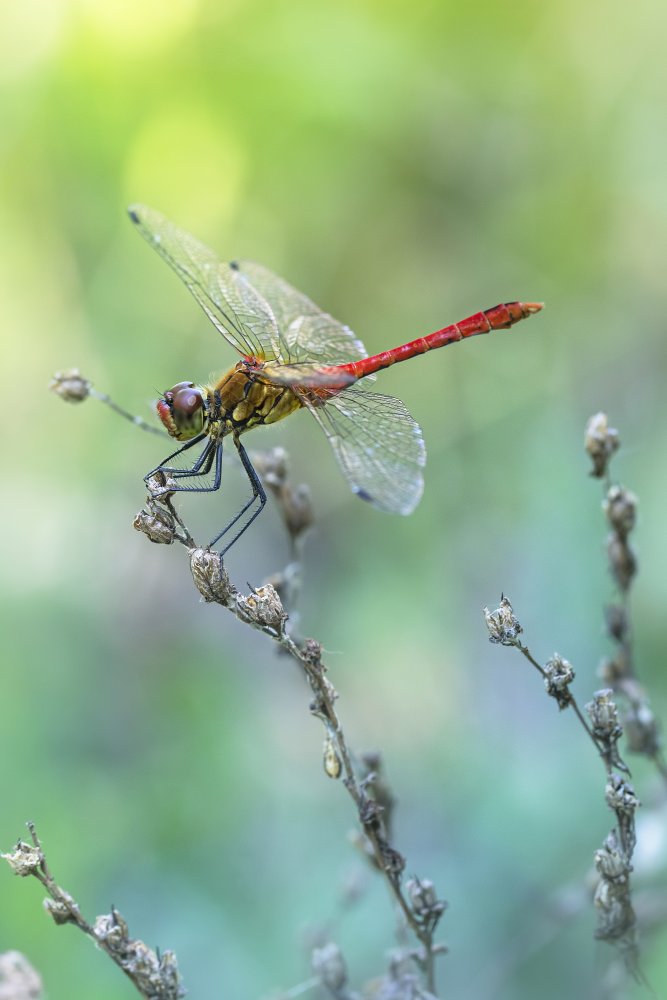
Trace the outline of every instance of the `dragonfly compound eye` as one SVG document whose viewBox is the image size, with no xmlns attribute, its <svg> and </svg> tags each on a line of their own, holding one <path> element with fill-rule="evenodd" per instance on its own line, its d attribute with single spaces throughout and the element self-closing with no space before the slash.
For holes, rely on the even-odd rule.
<svg viewBox="0 0 667 1000">
<path fill-rule="evenodd" d="M 171 390 L 164 393 L 163 398 L 158 401 L 157 406 L 158 415 L 170 435 L 181 441 L 185 441 L 198 435 L 203 431 L 205 414 L 204 397 L 202 391 L 192 383 L 188 382 L 177 383 Z"/>
</svg>

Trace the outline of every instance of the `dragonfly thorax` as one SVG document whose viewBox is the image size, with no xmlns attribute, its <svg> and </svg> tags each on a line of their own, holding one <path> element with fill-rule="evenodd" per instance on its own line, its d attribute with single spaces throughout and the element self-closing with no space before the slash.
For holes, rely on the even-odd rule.
<svg viewBox="0 0 667 1000">
<path fill-rule="evenodd" d="M 180 441 L 186 441 L 202 433 L 206 418 L 206 403 L 204 394 L 201 389 L 191 382 L 182 382 L 177 384 L 170 390 L 166 391 L 158 402 L 156 407 L 159 418 L 170 435 Z"/>
<path fill-rule="evenodd" d="M 213 385 L 206 388 L 206 430 L 212 437 L 222 437 L 231 433 L 238 435 L 256 426 L 275 423 L 304 405 L 288 385 L 276 384 L 265 375 L 263 362 L 253 358 L 245 358 L 227 372 Z"/>
</svg>

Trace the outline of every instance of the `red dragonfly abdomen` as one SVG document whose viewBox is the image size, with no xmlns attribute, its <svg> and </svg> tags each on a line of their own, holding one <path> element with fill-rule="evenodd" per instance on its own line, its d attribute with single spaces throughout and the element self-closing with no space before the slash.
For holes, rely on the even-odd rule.
<svg viewBox="0 0 667 1000">
<path fill-rule="evenodd" d="M 429 335 L 376 355 L 334 367 L 340 371 L 344 371 L 358 379 L 386 368 L 396 363 L 475 335 L 508 328 L 542 309 L 542 303 L 525 303 L 516 301 L 495 306 L 487 310 L 475 314 L 459 322 L 448 326 Z"/>
</svg>

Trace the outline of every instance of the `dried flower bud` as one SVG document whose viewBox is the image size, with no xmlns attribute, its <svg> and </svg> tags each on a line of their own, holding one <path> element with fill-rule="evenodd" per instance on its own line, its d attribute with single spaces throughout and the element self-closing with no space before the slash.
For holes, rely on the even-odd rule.
<svg viewBox="0 0 667 1000">
<path fill-rule="evenodd" d="M 619 486 L 611 486 L 603 503 L 603 509 L 609 523 L 618 535 L 624 538 L 635 527 L 638 499 L 632 492 Z"/>
<path fill-rule="evenodd" d="M 597 478 L 601 478 L 605 476 L 610 458 L 619 447 L 620 443 L 617 430 L 609 427 L 607 415 L 603 413 L 597 413 L 588 421 L 585 432 L 585 449 L 591 458 L 593 463 L 591 475 Z"/>
<path fill-rule="evenodd" d="M 394 848 L 385 840 L 381 839 L 379 845 L 384 870 L 396 876 L 400 876 L 404 870 L 406 865 L 406 859 L 399 851 Z"/>
<path fill-rule="evenodd" d="M 348 976 L 345 962 L 342 953 L 336 944 L 330 942 L 320 948 L 315 948 L 312 953 L 311 962 L 314 973 L 319 977 L 321 984 L 335 995 L 346 985 Z"/>
<path fill-rule="evenodd" d="M 553 657 L 546 662 L 544 673 L 544 682 L 546 691 L 550 696 L 555 698 L 561 710 L 567 707 L 572 702 L 569 685 L 574 681 L 575 675 L 572 665 L 558 654 L 554 653 Z"/>
<path fill-rule="evenodd" d="M 369 750 L 361 753 L 360 760 L 366 773 L 370 773 L 379 774 L 382 769 L 383 762 L 381 753 L 377 750 Z"/>
<path fill-rule="evenodd" d="M 49 384 L 49 389 L 55 393 L 67 402 L 75 403 L 84 401 L 89 396 L 92 383 L 83 377 L 78 369 L 74 368 L 56 373 Z"/>
<path fill-rule="evenodd" d="M 160 470 L 158 470 L 146 479 L 146 484 L 150 497 L 155 500 L 159 500 L 163 501 L 173 496 L 175 483 L 174 477 Z"/>
<path fill-rule="evenodd" d="M 623 642 L 627 635 L 628 631 L 628 622 L 626 610 L 624 606 L 620 604 L 614 604 L 605 607 L 605 615 L 609 636 L 618 642 Z"/>
<path fill-rule="evenodd" d="M 216 602 L 228 607 L 237 593 L 224 567 L 223 559 L 220 554 L 209 549 L 195 548 L 190 552 L 190 568 L 196 586 L 206 602 Z"/>
<path fill-rule="evenodd" d="M 438 902 L 437 895 L 432 881 L 428 879 L 421 880 L 417 878 L 409 879 L 406 885 L 407 894 L 413 909 L 416 915 L 422 916 L 431 911 Z"/>
<path fill-rule="evenodd" d="M 607 553 L 613 576 L 620 589 L 624 592 L 628 589 L 637 569 L 637 560 L 631 548 L 625 540 L 613 532 L 607 538 Z"/>
<path fill-rule="evenodd" d="M 275 588 L 268 583 L 250 593 L 247 597 L 239 595 L 237 602 L 237 612 L 241 619 L 261 626 L 273 628 L 281 634 L 288 616 L 285 611 Z"/>
<path fill-rule="evenodd" d="M 176 524 L 173 515 L 149 498 L 146 507 L 139 511 L 133 521 L 133 528 L 147 535 L 150 541 L 157 544 L 173 544 L 176 534 Z"/>
<path fill-rule="evenodd" d="M 611 774 L 608 779 L 605 790 L 605 799 L 610 809 L 617 813 L 632 815 L 641 804 L 635 793 L 632 785 L 616 774 Z"/>
<path fill-rule="evenodd" d="M 629 665 L 629 656 L 625 649 L 619 648 L 613 657 L 606 657 L 602 659 L 598 668 L 598 674 L 602 681 L 611 687 L 616 687 L 621 680 L 627 676 Z"/>
<path fill-rule="evenodd" d="M 253 452 L 251 456 L 253 465 L 266 486 L 273 490 L 275 490 L 284 484 L 287 478 L 288 470 L 288 455 L 286 450 L 280 446 L 260 452 Z"/>
<path fill-rule="evenodd" d="M 43 985 L 40 977 L 22 953 L 14 950 L 0 953 L 0 1000 L 41 1000 L 43 996 Z"/>
<path fill-rule="evenodd" d="M 43 903 L 44 908 L 50 915 L 56 924 L 61 925 L 69 923 L 76 923 L 76 919 L 72 912 L 72 908 L 66 904 L 63 900 L 54 900 L 47 897 Z"/>
<path fill-rule="evenodd" d="M 485 606 L 483 610 L 488 631 L 490 641 L 508 646 L 520 645 L 518 637 L 523 630 L 518 620 L 513 614 L 511 602 L 502 595 L 499 608 L 491 614 Z"/>
<path fill-rule="evenodd" d="M 627 877 L 631 871 L 631 867 L 624 855 L 614 844 L 605 842 L 604 847 L 596 851 L 594 857 L 594 861 L 596 869 L 603 878 L 610 880 L 616 880 L 620 878 Z"/>
<path fill-rule="evenodd" d="M 322 646 L 316 639 L 306 639 L 301 650 L 307 662 L 312 666 L 321 666 L 321 660 Z"/>
<path fill-rule="evenodd" d="M 115 908 L 108 914 L 99 915 L 96 919 L 94 926 L 94 933 L 97 940 L 104 943 L 108 950 L 116 953 L 126 949 L 129 939 L 129 929 L 127 923 L 120 913 Z"/>
<path fill-rule="evenodd" d="M 173 950 L 167 949 L 159 955 L 159 974 L 161 982 L 166 985 L 169 996 L 182 997 L 186 995 L 182 985 L 180 973 L 178 968 L 177 957 Z"/>
<path fill-rule="evenodd" d="M 285 488 L 281 494 L 283 514 L 288 531 L 293 538 L 299 538 L 314 522 L 314 514 L 310 489 L 307 484 L 301 484 L 294 488 Z"/>
<path fill-rule="evenodd" d="M 622 729 L 618 721 L 618 714 L 616 706 L 612 698 L 613 692 L 609 689 L 603 689 L 594 693 L 594 699 L 585 706 L 593 727 L 593 732 L 596 738 L 606 741 L 619 739 Z"/>
<path fill-rule="evenodd" d="M 340 898 L 343 906 L 348 907 L 352 905 L 362 898 L 368 887 L 365 870 L 364 872 L 359 865 L 355 863 L 353 868 L 349 869 L 342 877 L 339 889 L 340 891 Z"/>
<path fill-rule="evenodd" d="M 648 704 L 643 703 L 631 706 L 624 714 L 623 724 L 629 750 L 634 753 L 642 754 L 651 758 L 656 757 L 662 749 L 663 742 L 660 733 L 659 725 L 654 714 Z"/>
<path fill-rule="evenodd" d="M 325 772 L 331 779 L 338 779 L 342 771 L 342 762 L 336 746 L 335 741 L 330 735 L 324 740 L 323 757 L 323 764 Z"/>
<path fill-rule="evenodd" d="M 127 924 L 117 910 L 113 909 L 111 913 L 97 917 L 93 928 L 94 936 L 113 957 L 116 962 L 130 977 L 143 997 L 184 997 L 185 993 L 181 981 L 174 953 L 168 950 L 161 956 L 139 939 L 130 939 Z"/>
<path fill-rule="evenodd" d="M 33 875 L 40 870 L 40 866 L 43 858 L 42 853 L 39 849 L 33 846 L 19 840 L 13 852 L 0 854 L 0 857 L 6 860 L 17 876 L 24 877 Z"/>
</svg>

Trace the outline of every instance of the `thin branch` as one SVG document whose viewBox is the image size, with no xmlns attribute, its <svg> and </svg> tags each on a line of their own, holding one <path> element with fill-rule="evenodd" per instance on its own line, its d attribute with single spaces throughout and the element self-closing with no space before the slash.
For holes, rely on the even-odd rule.
<svg viewBox="0 0 667 1000">
<path fill-rule="evenodd" d="M 128 925 L 114 906 L 109 914 L 98 916 L 92 925 L 82 915 L 79 906 L 71 895 L 59 886 L 49 868 L 34 823 L 28 822 L 32 843 L 18 842 L 13 852 L 1 855 L 9 864 L 16 874 L 22 877 L 34 876 L 41 884 L 49 895 L 44 904 L 56 924 L 73 924 L 96 943 L 128 977 L 145 1000 L 178 1000 L 185 995 L 174 952 L 168 951 L 158 954 L 139 940 L 129 938 Z"/>
<path fill-rule="evenodd" d="M 158 435 L 162 437 L 168 436 L 166 431 L 127 411 L 113 400 L 108 394 L 102 393 L 95 389 L 91 381 L 84 377 L 76 367 L 55 374 L 49 384 L 49 389 L 65 401 L 72 403 L 80 403 L 91 397 L 108 406 L 116 413 L 143 431 Z"/>
</svg>

